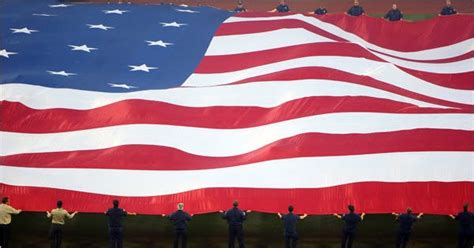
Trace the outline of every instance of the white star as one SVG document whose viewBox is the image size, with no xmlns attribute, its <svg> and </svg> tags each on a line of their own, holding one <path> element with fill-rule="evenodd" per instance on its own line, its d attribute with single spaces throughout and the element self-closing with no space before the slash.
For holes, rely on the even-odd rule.
<svg viewBox="0 0 474 248">
<path fill-rule="evenodd" d="M 162 40 L 154 41 L 147 41 L 149 40 L 145 41 L 148 43 L 148 46 L 158 46 L 165 47 L 165 48 L 170 45 L 173 45 L 173 43 L 171 43 L 163 42 Z"/>
<path fill-rule="evenodd" d="M 149 72 L 149 70 L 158 69 L 158 67 L 149 67 L 145 64 L 143 64 L 139 66 L 129 65 L 130 68 L 133 68 L 129 71 L 142 71 Z"/>
<path fill-rule="evenodd" d="M 160 23 L 164 26 L 162 27 L 176 27 L 180 28 L 178 27 L 186 25 L 188 24 L 173 22 L 169 23 L 163 22 Z"/>
<path fill-rule="evenodd" d="M 12 28 L 9 29 L 13 31 L 13 33 L 20 33 L 31 34 L 33 32 L 40 32 L 37 30 L 31 30 L 25 27 L 25 28 L 18 29 Z"/>
<path fill-rule="evenodd" d="M 125 84 L 120 84 L 110 83 L 109 84 L 111 87 L 120 88 L 128 89 L 139 88 L 137 87 Z"/>
<path fill-rule="evenodd" d="M 73 5 L 62 4 L 58 4 L 56 5 L 49 5 L 50 8 L 63 8 L 68 7 Z"/>
<path fill-rule="evenodd" d="M 67 76 L 74 75 L 78 75 L 74 73 L 68 73 L 64 71 L 46 71 L 52 75 L 59 75 L 69 77 Z"/>
<path fill-rule="evenodd" d="M 183 7 L 187 7 L 189 6 L 185 4 L 181 4 L 179 6 Z"/>
<path fill-rule="evenodd" d="M 89 47 L 86 45 L 77 46 L 73 45 L 67 45 L 73 49 L 70 50 L 75 51 L 82 51 L 90 53 L 91 50 L 98 50 L 97 48 Z"/>
<path fill-rule="evenodd" d="M 105 26 L 102 24 L 95 25 L 91 24 L 87 24 L 87 27 L 88 25 L 90 29 L 99 29 L 103 30 L 114 29 L 113 27 Z"/>
<path fill-rule="evenodd" d="M 5 58 L 9 58 L 9 55 L 13 55 L 18 53 L 13 52 L 9 52 L 5 49 L 2 50 L 0 50 L 0 56 L 7 57 Z"/>
<path fill-rule="evenodd" d="M 130 11 L 125 10 L 113 9 L 115 10 L 104 10 L 102 11 L 106 14 L 117 14 L 122 15 L 122 14 Z"/>
<path fill-rule="evenodd" d="M 34 13 L 31 15 L 36 16 L 41 16 L 46 17 L 57 16 L 55 15 L 47 14 L 39 13 Z"/>
<path fill-rule="evenodd" d="M 190 13 L 199 13 L 199 11 L 195 11 L 187 9 L 177 9 L 175 10 L 179 12 Z"/>
</svg>

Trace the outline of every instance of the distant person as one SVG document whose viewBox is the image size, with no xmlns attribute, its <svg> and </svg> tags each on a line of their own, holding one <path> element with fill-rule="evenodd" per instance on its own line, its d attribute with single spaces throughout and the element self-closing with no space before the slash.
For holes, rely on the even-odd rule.
<svg viewBox="0 0 474 248">
<path fill-rule="evenodd" d="M 302 215 L 304 216 L 300 216 L 293 214 L 294 207 L 290 205 L 288 208 L 288 214 L 284 215 L 282 215 L 279 213 L 277 214 L 279 218 L 283 220 L 284 224 L 284 232 L 285 244 L 285 248 L 295 248 L 297 247 L 298 235 L 296 229 L 296 224 L 298 220 L 302 220 L 307 217 L 307 214 Z"/>
<path fill-rule="evenodd" d="M 388 11 L 384 17 L 384 19 L 386 19 L 390 21 L 398 21 L 403 19 L 403 16 L 402 12 L 398 9 L 396 4 L 392 4 L 392 8 Z"/>
<path fill-rule="evenodd" d="M 285 0 L 281 0 L 279 5 L 274 9 L 271 11 L 269 12 L 281 12 L 279 13 L 289 12 L 290 10 L 289 6 L 288 5 Z"/>
<path fill-rule="evenodd" d="M 363 8 L 359 5 L 359 1 L 357 0 L 355 0 L 353 5 L 347 12 L 348 15 L 355 16 L 359 16 L 364 14 L 365 12 Z"/>
<path fill-rule="evenodd" d="M 110 247 L 113 248 L 122 248 L 123 246 L 123 217 L 127 216 L 128 215 L 136 215 L 136 213 L 130 213 L 121 208 L 119 208 L 119 201 L 117 200 L 113 200 L 113 207 L 109 209 L 105 212 L 108 218 L 108 227 L 109 231 Z"/>
<path fill-rule="evenodd" d="M 308 14 L 324 15 L 326 15 L 328 11 L 327 10 L 327 9 L 323 7 L 320 7 L 316 9 L 315 8 L 314 12 L 309 12 Z"/>
<path fill-rule="evenodd" d="M 170 220 L 174 223 L 175 229 L 175 231 L 174 248 L 178 248 L 179 246 L 179 242 L 181 239 L 182 247 L 182 248 L 186 248 L 187 246 L 187 222 L 191 221 L 191 215 L 184 211 L 184 203 L 178 203 L 177 207 L 177 211 L 176 211 L 169 216 L 168 216 Z"/>
<path fill-rule="evenodd" d="M 411 208 L 407 208 L 406 213 L 401 214 L 393 213 L 391 214 L 397 217 L 396 218 L 395 220 L 399 222 L 399 229 L 397 234 L 396 245 L 397 248 L 406 248 L 410 238 L 412 227 L 414 223 L 418 219 L 422 218 L 423 213 L 421 213 L 416 216 L 412 214 L 412 210 Z"/>
<path fill-rule="evenodd" d="M 359 215 L 355 213 L 355 209 L 353 205 L 348 205 L 349 213 L 344 215 L 334 214 L 337 218 L 342 219 L 345 223 L 343 229 L 341 244 L 341 248 L 352 248 L 352 245 L 355 237 L 356 229 L 357 225 L 364 219 L 365 213 L 363 213 Z"/>
<path fill-rule="evenodd" d="M 71 214 L 70 214 L 64 209 L 63 208 L 63 203 L 60 199 L 58 202 L 57 200 L 57 208 L 54 209 L 50 212 L 46 212 L 48 218 L 52 218 L 52 223 L 50 231 L 49 237 L 51 240 L 51 248 L 60 248 L 62 242 L 63 232 L 62 228 L 65 223 L 65 217 L 71 219 L 78 213 L 77 211 Z"/>
<path fill-rule="evenodd" d="M 474 214 L 468 211 L 468 204 L 463 205 L 463 211 L 458 213 L 456 216 L 452 215 L 449 215 L 451 218 L 459 221 L 458 245 L 458 248 L 466 248 L 471 247 L 470 244 L 474 235 L 473 225 L 472 223 L 474 219 Z"/>
<path fill-rule="evenodd" d="M 446 6 L 442 9 L 439 15 L 441 16 L 452 15 L 457 14 L 457 12 L 455 8 L 450 5 L 452 4 L 450 0 L 447 0 L 446 2 Z"/>
<path fill-rule="evenodd" d="M 234 9 L 234 12 L 247 12 L 247 11 L 243 4 L 243 1 L 238 1 L 237 7 Z"/>
<path fill-rule="evenodd" d="M 10 206 L 10 201 L 8 197 L 4 197 L 2 198 L 2 202 L 0 205 L 0 247 L 3 248 L 9 248 L 10 230 L 11 218 L 11 214 L 17 214 L 21 213 L 22 210 L 18 210 Z"/>
<path fill-rule="evenodd" d="M 234 248 L 235 239 L 237 239 L 239 244 L 239 248 L 243 248 L 245 247 L 244 242 L 243 223 L 246 219 L 246 213 L 238 208 L 238 201 L 235 200 L 233 203 L 233 208 L 232 208 L 225 212 L 223 211 L 219 211 L 223 214 L 222 218 L 227 220 L 229 227 L 229 233 L 228 248 Z M 251 211 L 246 211 L 249 212 Z"/>
</svg>

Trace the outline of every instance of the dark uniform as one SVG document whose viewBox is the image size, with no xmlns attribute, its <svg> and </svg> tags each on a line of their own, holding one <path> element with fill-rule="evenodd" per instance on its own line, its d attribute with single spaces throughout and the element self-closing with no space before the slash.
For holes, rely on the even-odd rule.
<svg viewBox="0 0 474 248">
<path fill-rule="evenodd" d="M 351 248 L 352 246 L 353 241 L 355 237 L 356 229 L 358 223 L 362 221 L 362 219 L 360 215 L 354 213 L 350 213 L 342 216 L 342 220 L 345 222 L 343 230 L 342 238 L 341 243 L 341 248 L 345 248 L 347 243 L 347 248 Z"/>
<path fill-rule="evenodd" d="M 391 9 L 391 10 L 387 12 L 387 13 L 384 17 L 384 18 L 389 20 L 390 21 L 398 21 L 402 19 L 403 17 L 403 16 L 402 12 L 398 9 Z"/>
<path fill-rule="evenodd" d="M 298 237 L 296 230 L 296 224 L 300 217 L 292 213 L 288 213 L 288 214 L 282 216 L 282 219 L 284 223 L 284 232 L 285 244 L 285 248 L 296 248 Z"/>
<path fill-rule="evenodd" d="M 228 247 L 230 248 L 234 248 L 234 244 L 236 238 L 237 239 L 239 243 L 239 248 L 243 248 L 245 247 L 244 243 L 243 232 L 243 223 L 246 219 L 246 215 L 243 211 L 236 207 L 232 207 L 234 208 L 228 210 L 223 216 L 224 219 L 226 219 L 229 225 L 229 236 Z"/>
<path fill-rule="evenodd" d="M 247 10 L 243 7 L 244 6 L 240 7 L 239 6 L 235 8 L 234 11 L 235 12 L 246 12 Z"/>
<path fill-rule="evenodd" d="M 403 248 L 407 247 L 407 246 L 411 233 L 412 226 L 414 222 L 416 222 L 417 218 L 416 216 L 410 213 L 405 213 L 398 216 L 397 220 L 400 223 L 398 232 L 397 236 L 396 245 L 397 248 L 403 247 Z"/>
<path fill-rule="evenodd" d="M 125 211 L 121 208 L 117 208 L 113 207 L 115 208 L 111 208 L 105 213 L 108 217 L 109 236 L 110 242 L 110 247 L 113 248 L 117 247 L 118 248 L 122 248 L 123 246 L 123 217 L 127 216 L 127 212 Z"/>
<path fill-rule="evenodd" d="M 318 15 L 323 15 L 327 14 L 327 9 L 323 8 L 319 7 L 321 8 L 318 8 L 313 12 Z"/>
<path fill-rule="evenodd" d="M 288 5 L 286 4 L 279 4 L 276 8 L 277 11 L 280 12 L 289 12 L 290 10 Z"/>
<path fill-rule="evenodd" d="M 182 210 L 178 210 L 171 215 L 170 214 L 169 219 L 174 222 L 175 229 L 175 233 L 174 248 L 178 248 L 179 244 L 179 240 L 181 240 L 183 248 L 187 248 L 187 222 L 191 220 L 191 216 L 186 212 Z"/>
<path fill-rule="evenodd" d="M 452 15 L 457 14 L 457 11 L 452 7 L 450 6 L 446 6 L 441 10 L 440 15 Z"/>
<path fill-rule="evenodd" d="M 365 14 L 365 12 L 362 7 L 357 5 L 357 6 L 355 5 L 351 7 L 347 12 L 347 14 L 351 15 L 352 16 L 359 16 L 363 14 L 364 12 Z"/>
<path fill-rule="evenodd" d="M 474 234 L 473 225 L 472 223 L 474 218 L 474 214 L 467 211 L 463 211 L 463 212 L 458 213 L 455 219 L 459 221 L 459 228 L 460 226 L 458 237 L 458 247 L 461 248 L 468 248 L 470 244 L 471 240 Z"/>
</svg>

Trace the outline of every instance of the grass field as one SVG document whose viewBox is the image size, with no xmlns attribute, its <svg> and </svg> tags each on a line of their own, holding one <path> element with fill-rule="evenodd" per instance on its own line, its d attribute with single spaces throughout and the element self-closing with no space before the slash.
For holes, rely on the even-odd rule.
<svg viewBox="0 0 474 248">
<path fill-rule="evenodd" d="M 125 225 L 125 247 L 154 247 L 158 248 L 171 247 L 171 242 L 173 231 L 171 223 L 166 219 L 160 216 L 131 216 L 126 218 Z M 76 248 L 83 247 L 107 247 L 107 231 L 106 216 L 98 214 L 80 214 L 66 224 L 65 229 L 64 247 Z M 424 216 L 419 222 L 415 224 L 410 247 L 423 248 L 448 248 L 456 246 L 457 223 L 445 216 Z M 300 247 L 314 247 L 327 248 L 338 247 L 339 237 L 342 225 L 341 221 L 332 216 L 311 216 L 299 223 Z M 275 215 L 256 213 L 250 213 L 244 227 L 245 231 L 247 247 L 264 248 L 283 247 L 282 228 L 282 223 Z M 23 213 L 15 217 L 12 226 L 12 247 L 37 248 L 48 247 L 47 237 L 49 226 L 48 220 L 43 213 Z M 195 215 L 189 226 L 189 247 L 204 248 L 215 248 L 226 247 L 227 223 L 217 214 Z M 359 228 L 355 247 L 360 248 L 393 247 L 397 225 L 392 215 L 368 215 Z"/>
</svg>

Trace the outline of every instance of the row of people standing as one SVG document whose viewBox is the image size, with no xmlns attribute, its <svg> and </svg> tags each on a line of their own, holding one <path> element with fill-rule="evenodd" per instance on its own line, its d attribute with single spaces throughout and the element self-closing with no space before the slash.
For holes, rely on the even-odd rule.
<svg viewBox="0 0 474 248">
<path fill-rule="evenodd" d="M 385 14 L 383 18 L 392 21 L 396 21 L 403 20 L 403 15 L 402 10 L 398 9 L 397 4 L 394 3 L 389 11 Z M 352 16 L 360 16 L 365 14 L 365 10 L 363 8 L 360 4 L 358 0 L 354 0 L 353 6 L 350 7 L 345 13 Z M 446 5 L 442 9 L 438 15 L 453 15 L 459 13 L 452 6 L 451 0 L 446 0 Z M 287 0 L 281 0 L 279 5 L 269 12 L 279 12 L 281 13 L 290 12 L 290 8 L 286 1 Z M 312 12 L 307 13 L 309 14 L 324 15 L 328 13 L 327 9 L 323 7 L 318 7 Z M 236 8 L 233 10 L 236 12 L 245 12 L 248 10 L 244 6 L 242 1 L 239 1 Z"/>
<path fill-rule="evenodd" d="M 240 248 L 245 248 L 243 224 L 251 210 L 244 211 L 238 208 L 238 201 L 234 201 L 232 208 L 226 211 L 219 211 L 224 219 L 228 222 L 229 230 L 228 247 L 233 248 L 237 239 Z M 123 248 L 123 217 L 130 215 L 136 215 L 136 213 L 126 211 L 119 207 L 119 200 L 113 200 L 113 207 L 109 209 L 105 212 L 108 218 L 108 224 L 110 243 L 110 248 Z M 52 218 L 49 236 L 52 248 L 61 248 L 63 233 L 63 227 L 66 218 L 72 219 L 78 212 L 74 212 L 71 214 L 63 208 L 63 202 L 59 200 L 55 209 L 46 212 L 48 218 Z M 187 248 L 187 236 L 188 222 L 191 221 L 193 215 L 185 212 L 183 203 L 178 203 L 176 211 L 169 215 L 161 215 L 167 217 L 173 222 L 175 231 L 175 238 L 173 244 L 173 248 L 178 248 L 180 241 L 183 248 Z M 344 221 L 344 226 L 342 231 L 341 248 L 352 247 L 355 237 L 357 225 L 364 220 L 365 213 L 357 214 L 353 205 L 348 205 L 349 212 L 342 215 L 338 214 L 334 214 L 335 217 Z M 399 222 L 399 229 L 397 233 L 396 248 L 405 248 L 408 244 L 413 224 L 424 215 L 422 213 L 414 215 L 411 208 L 407 208 L 406 213 L 391 213 L 395 216 L 395 220 Z M 283 215 L 277 212 L 278 217 L 283 220 L 284 232 L 284 240 L 286 248 L 296 248 L 299 239 L 296 227 L 298 221 L 305 219 L 309 215 L 305 214 L 300 216 L 293 213 L 294 207 L 289 205 L 288 213 Z M 456 215 L 449 215 L 451 218 L 459 221 L 460 225 L 458 244 L 458 248 L 468 248 L 474 235 L 474 231 L 472 223 L 474 219 L 474 214 L 468 211 L 468 205 L 466 204 L 461 212 Z M 18 214 L 22 212 L 10 206 L 10 202 L 8 197 L 4 197 L 0 206 L 0 248 L 8 248 L 10 233 L 11 214 Z"/>
</svg>

